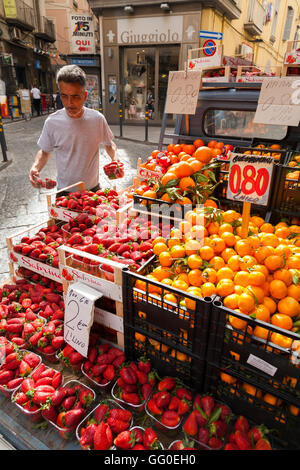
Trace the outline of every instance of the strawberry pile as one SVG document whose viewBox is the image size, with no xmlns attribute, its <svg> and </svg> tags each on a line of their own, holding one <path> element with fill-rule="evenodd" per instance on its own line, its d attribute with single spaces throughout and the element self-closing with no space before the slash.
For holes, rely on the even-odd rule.
<svg viewBox="0 0 300 470">
<path fill-rule="evenodd" d="M 74 431 L 78 424 L 84 417 L 87 411 L 92 405 L 95 399 L 95 393 L 90 389 L 81 383 L 75 380 L 72 380 L 63 386 L 57 389 L 45 403 L 42 408 L 42 417 L 54 424 L 63 431 Z"/>
<path fill-rule="evenodd" d="M 186 434 L 192 437 L 201 444 L 207 446 L 212 449 L 221 449 L 223 446 L 225 438 L 228 432 L 228 424 L 232 416 L 231 411 L 227 405 L 216 402 L 212 396 L 197 394 L 193 401 L 193 409 L 187 418 L 184 424 L 183 429 Z"/>
<path fill-rule="evenodd" d="M 38 187 L 48 189 L 52 189 L 57 186 L 55 185 L 57 184 L 56 181 L 49 178 L 45 178 L 45 180 L 42 180 L 40 177 L 37 181 Z"/>
<path fill-rule="evenodd" d="M 83 424 L 78 433 L 78 436 L 80 444 L 83 449 L 102 450 L 109 450 L 113 444 L 113 437 L 124 431 L 129 429 L 132 423 L 132 414 L 131 412 L 120 407 L 112 400 L 104 400 L 97 406 L 95 410 Z"/>
<path fill-rule="evenodd" d="M 22 237 L 21 241 L 13 246 L 13 251 L 41 262 L 46 263 L 58 269 L 59 264 L 57 248 L 63 244 L 63 234 L 62 229 L 55 224 L 54 224 L 41 229 L 32 237 L 26 236 Z"/>
<path fill-rule="evenodd" d="M 143 357 L 137 362 L 139 363 L 131 362 L 126 363 L 119 369 L 118 378 L 113 388 L 112 392 L 114 397 L 121 400 L 126 404 L 136 406 L 141 405 L 141 409 L 143 409 L 144 405 L 150 394 L 152 389 L 156 382 L 156 373 L 154 369 L 153 370 L 149 359 Z"/>
<path fill-rule="evenodd" d="M 30 337 L 28 341 L 30 345 L 35 348 L 39 352 L 48 356 L 53 355 L 64 345 L 64 322 L 58 319 L 56 320 L 50 320 L 48 323 L 44 325 Z"/>
<path fill-rule="evenodd" d="M 13 351 L 6 355 L 1 365 L 0 370 L 0 386 L 3 391 L 12 391 L 21 385 L 24 378 L 28 377 L 41 362 L 41 358 L 37 355 L 35 353 L 24 350 L 18 351 Z M 10 349 L 12 348 L 5 346 L 5 350 Z"/>
<path fill-rule="evenodd" d="M 238 416 L 234 424 L 234 431 L 229 435 L 228 440 L 223 450 L 273 450 L 269 441 L 266 437 L 269 431 L 264 425 L 255 426 L 251 426 L 248 420 L 243 416 Z"/>
<path fill-rule="evenodd" d="M 56 199 L 55 204 L 56 207 L 60 207 L 79 212 L 85 212 L 92 215 L 97 215 L 103 219 L 111 214 L 115 214 L 116 210 L 118 210 L 120 206 L 119 196 L 117 192 L 111 189 L 105 189 L 103 190 L 99 190 L 95 193 L 87 190 L 80 192 L 79 191 L 71 192 L 67 195 L 60 196 Z"/>
<path fill-rule="evenodd" d="M 62 283 L 55 281 L 54 281 L 31 270 L 21 266 L 19 266 L 16 272 L 16 274 L 20 277 L 33 283 L 40 285 L 44 287 L 49 288 L 53 291 L 51 292 L 57 293 L 62 295 L 63 289 Z M 17 281 L 22 282 L 22 279 L 20 279 Z"/>
<path fill-rule="evenodd" d="M 85 357 L 75 350 L 71 345 L 67 344 L 58 352 L 57 357 L 64 366 L 70 367 L 76 370 L 80 370 L 81 366 L 85 359 Z"/>
<path fill-rule="evenodd" d="M 124 163 L 123 163 L 119 161 L 112 161 L 112 162 L 108 164 L 103 167 L 105 174 L 109 177 L 107 178 L 112 179 L 123 178 L 124 176 Z"/>
<path fill-rule="evenodd" d="M 153 429 L 149 427 L 144 429 L 139 427 L 134 427 L 129 430 L 121 432 L 114 440 L 114 444 L 118 449 L 123 450 L 154 450 L 163 449 L 161 442 L 160 442 L 156 433 Z"/>
<path fill-rule="evenodd" d="M 13 394 L 12 401 L 28 412 L 35 412 L 41 409 L 51 398 L 55 392 L 62 384 L 63 377 L 61 372 L 47 366 L 42 362 L 28 378 L 23 379 L 20 388 Z"/>
<path fill-rule="evenodd" d="M 168 428 L 174 428 L 179 425 L 183 415 L 188 412 L 191 406 L 192 395 L 190 391 L 186 388 L 176 379 L 172 377 L 165 377 L 158 382 L 156 389 L 147 403 L 147 410 L 151 416 L 160 421 L 162 425 Z"/>
<path fill-rule="evenodd" d="M 88 358 L 83 363 L 82 370 L 86 377 L 93 382 L 103 386 L 109 384 L 115 377 L 117 370 L 123 363 L 125 359 L 124 352 L 108 343 L 103 343 L 88 347 Z"/>
</svg>

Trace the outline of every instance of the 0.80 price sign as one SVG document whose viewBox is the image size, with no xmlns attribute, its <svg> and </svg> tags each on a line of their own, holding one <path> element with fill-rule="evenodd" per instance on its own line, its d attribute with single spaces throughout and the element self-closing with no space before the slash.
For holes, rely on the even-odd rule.
<svg viewBox="0 0 300 470">
<path fill-rule="evenodd" d="M 259 205 L 267 205 L 269 197 L 270 184 L 271 184 L 273 168 L 273 158 L 254 155 L 248 155 L 232 153 L 231 158 L 229 173 L 227 193 L 227 198 L 237 201 L 246 202 Z"/>
</svg>

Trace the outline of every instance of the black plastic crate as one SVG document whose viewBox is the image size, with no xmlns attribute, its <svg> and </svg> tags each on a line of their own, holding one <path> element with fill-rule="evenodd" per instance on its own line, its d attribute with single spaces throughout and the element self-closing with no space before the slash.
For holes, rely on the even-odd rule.
<svg viewBox="0 0 300 470">
<path fill-rule="evenodd" d="M 271 209 L 274 215 L 281 216 L 286 218 L 295 216 L 296 217 L 300 215 L 300 168 L 296 169 L 287 165 L 278 165 L 276 169 L 274 186 Z"/>
<path fill-rule="evenodd" d="M 158 223 L 167 219 L 172 221 L 177 220 L 182 220 L 187 210 L 187 206 L 182 205 L 177 203 L 165 201 L 158 199 L 151 198 L 140 195 L 134 194 L 133 197 L 133 209 L 138 211 L 141 213 L 151 213 L 151 218 L 157 216 Z M 191 208 L 191 205 L 188 206 Z"/>
<path fill-rule="evenodd" d="M 207 359 L 210 364 L 230 373 L 237 375 L 241 380 L 250 381 L 267 393 L 274 395 L 292 405 L 300 408 L 300 335 L 294 332 L 285 330 L 268 323 L 254 319 L 249 316 L 223 306 L 221 300 L 215 300 L 212 305 L 209 342 L 207 354 Z M 273 333 L 281 334 L 284 338 L 284 344 L 282 337 L 272 337 Z M 229 314 L 231 319 L 229 323 Z"/>
<path fill-rule="evenodd" d="M 201 298 L 131 272 L 125 269 L 123 273 L 123 304 L 125 347 L 125 355 L 135 360 L 145 351 L 161 374 L 171 373 L 171 370 L 189 386 L 196 386 L 201 389 L 203 382 L 209 330 L 210 313 L 212 301 L 211 297 Z M 165 298 L 165 294 L 172 294 L 177 297 L 170 301 Z M 187 307 L 182 305 L 182 299 L 187 299 Z M 143 341 L 138 340 L 143 337 Z"/>
<path fill-rule="evenodd" d="M 247 152 L 256 155 L 269 156 L 273 156 L 275 164 L 285 164 L 287 157 L 291 151 L 289 148 L 281 149 L 272 149 L 267 147 L 269 145 L 273 145 L 275 141 L 256 141 L 254 140 L 253 144 L 249 147 L 240 147 L 235 149 L 235 152 L 239 153 L 243 153 Z M 260 145 L 264 145 L 265 147 L 260 147 Z"/>
</svg>

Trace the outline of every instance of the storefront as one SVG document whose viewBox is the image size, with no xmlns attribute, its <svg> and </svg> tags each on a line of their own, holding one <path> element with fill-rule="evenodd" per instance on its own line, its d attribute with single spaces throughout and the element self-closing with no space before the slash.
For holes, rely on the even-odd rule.
<svg viewBox="0 0 300 470">
<path fill-rule="evenodd" d="M 121 106 L 125 121 L 135 123 L 144 122 L 146 110 L 152 123 L 160 123 L 164 112 L 164 107 L 167 88 L 169 71 L 183 69 L 189 48 L 199 47 L 198 33 L 200 26 L 200 19 L 201 13 L 198 11 L 193 14 L 189 13 L 161 15 L 155 15 L 140 17 L 101 17 L 102 27 L 103 56 L 102 61 L 103 72 L 102 76 L 103 88 L 103 96 L 106 116 L 110 123 L 118 123 Z M 173 122 L 175 117 L 167 117 Z"/>
</svg>

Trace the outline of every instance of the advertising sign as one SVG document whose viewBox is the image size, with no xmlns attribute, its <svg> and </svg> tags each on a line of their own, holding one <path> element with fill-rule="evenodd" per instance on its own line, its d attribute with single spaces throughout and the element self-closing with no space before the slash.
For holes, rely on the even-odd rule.
<svg viewBox="0 0 300 470">
<path fill-rule="evenodd" d="M 70 17 L 71 43 L 71 54 L 95 54 L 95 37 L 93 17 L 92 15 L 87 13 L 78 15 L 72 13 Z"/>
</svg>

